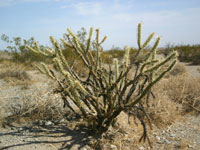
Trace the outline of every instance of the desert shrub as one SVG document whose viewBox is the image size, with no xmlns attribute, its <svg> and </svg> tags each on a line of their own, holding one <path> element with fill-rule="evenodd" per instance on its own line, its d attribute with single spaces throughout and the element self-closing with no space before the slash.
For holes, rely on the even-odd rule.
<svg viewBox="0 0 200 150">
<path fill-rule="evenodd" d="M 41 73 L 45 74 L 59 84 L 58 87 L 57 92 L 61 94 L 65 107 L 69 107 L 71 111 L 79 116 L 88 123 L 88 127 L 92 130 L 93 134 L 101 135 L 107 131 L 110 126 L 114 123 L 116 118 L 121 112 L 126 111 L 131 108 L 140 108 L 137 107 L 142 100 L 149 97 L 147 95 L 151 92 L 151 88 L 168 72 L 172 69 L 176 62 L 176 53 L 174 52 L 164 59 L 160 60 L 156 59 L 156 50 L 160 40 L 159 36 L 153 46 L 145 55 L 140 62 L 136 61 L 138 56 L 142 53 L 154 35 L 153 32 L 142 45 L 141 40 L 141 22 L 138 25 L 138 49 L 133 59 L 132 64 L 130 64 L 130 48 L 126 46 L 123 64 L 122 62 L 120 70 L 118 59 L 113 59 L 113 66 L 107 69 L 102 62 L 102 57 L 101 55 L 103 50 L 101 44 L 106 40 L 106 36 L 100 42 L 99 35 L 99 29 L 96 30 L 96 35 L 95 46 L 95 50 L 91 51 L 90 47 L 93 29 L 91 28 L 89 33 L 89 37 L 85 46 L 79 39 L 69 28 L 68 30 L 69 34 L 67 34 L 67 41 L 61 40 L 65 46 L 72 47 L 74 51 L 81 59 L 88 72 L 86 78 L 82 78 L 70 67 L 68 62 L 63 55 L 63 50 L 61 45 L 52 36 L 50 39 L 53 45 L 54 49 L 48 51 L 48 53 L 45 53 L 39 49 L 35 49 L 32 47 L 27 47 L 32 51 L 44 55 L 52 56 L 55 63 L 58 67 L 58 71 L 56 73 L 46 65 L 43 63 L 37 67 Z M 135 73 L 130 80 L 127 76 L 133 64 L 136 68 Z M 146 129 L 142 120 L 141 122 L 144 128 L 144 132 L 141 139 L 146 139 L 147 137 Z M 59 73 L 63 76 L 58 78 L 57 73 Z M 71 104 L 76 105 L 73 108 Z"/>
<path fill-rule="evenodd" d="M 12 85 L 22 85 L 24 89 L 28 88 L 28 87 L 31 83 L 31 79 L 30 77 L 25 70 L 14 70 L 17 68 L 13 69 L 12 68 L 8 69 L 4 69 L 4 70 L 0 72 L 0 79 L 2 79 L 7 82 L 11 84 Z"/>
<path fill-rule="evenodd" d="M 15 62 L 30 64 L 30 62 L 38 62 L 43 61 L 47 62 L 49 61 L 48 57 L 45 57 L 36 53 L 34 53 L 28 50 L 27 47 L 28 46 L 34 46 L 35 39 L 32 36 L 31 38 L 27 40 L 23 39 L 23 40 L 19 37 L 14 37 L 13 40 L 9 40 L 9 37 L 7 35 L 3 34 L 1 37 L 1 38 L 4 42 L 8 43 L 8 45 L 6 51 L 9 52 L 10 56 L 11 56 L 11 60 Z M 41 50 L 44 51 L 49 48 L 47 48 L 41 45 L 35 45 L 36 47 L 34 48 L 40 47 Z"/>
<path fill-rule="evenodd" d="M 6 70 L 6 71 L 1 73 L 0 76 L 1 79 L 10 78 L 15 78 L 15 79 L 24 81 L 25 80 L 30 80 L 30 78 L 28 74 L 27 75 L 26 71 L 18 70 Z"/>
<path fill-rule="evenodd" d="M 101 56 L 102 58 L 102 60 L 104 63 L 111 64 L 113 63 L 113 58 L 115 58 L 119 59 L 119 60 L 123 58 L 124 54 L 124 50 L 119 48 L 120 47 L 112 47 L 112 49 L 105 51 L 103 51 Z"/>
<path fill-rule="evenodd" d="M 178 77 L 174 77 L 169 79 L 169 81 L 164 84 L 164 89 L 169 98 L 173 101 L 182 104 L 184 107 L 184 112 L 191 112 L 191 111 L 200 113 L 200 99 L 199 101 L 200 94 L 199 90 L 200 88 L 200 80 L 197 78 L 183 77 L 185 76 L 180 77 L 180 76 Z"/>
<path fill-rule="evenodd" d="M 125 48 L 124 49 L 116 48 L 112 48 L 111 50 L 103 51 L 102 54 L 102 62 L 109 64 L 112 64 L 113 62 L 113 58 L 117 58 L 119 61 L 123 61 Z M 147 56 L 148 49 L 145 49 L 142 51 L 140 53 L 137 57 L 136 59 L 138 60 L 135 60 L 134 60 L 137 53 L 137 49 L 133 48 L 130 48 L 130 62 L 131 64 L 136 62 L 137 61 L 139 63 L 141 63 L 142 62 L 144 57 L 145 57 L 146 54 Z"/>
<path fill-rule="evenodd" d="M 28 67 L 26 67 L 22 64 L 15 63 L 9 60 L 6 60 L 2 61 L 2 62 L 0 66 L 0 80 L 3 80 L 7 82 L 9 84 L 7 85 L 12 85 L 12 86 L 16 85 L 20 85 L 21 87 L 22 88 L 27 89 L 33 82 L 30 76 L 27 72 L 28 69 L 31 69 Z"/>
<path fill-rule="evenodd" d="M 123 60 L 125 48 L 123 49 L 122 49 L 118 47 L 113 47 L 112 49 L 105 51 L 103 51 L 101 55 L 102 57 L 102 62 L 107 64 L 111 64 L 113 63 L 113 59 L 116 58 L 119 60 Z M 130 48 L 130 53 L 129 51 L 130 55 L 130 59 L 131 61 L 133 56 L 134 58 L 134 54 L 135 56 L 137 50 L 136 50 L 132 48 Z"/>
<path fill-rule="evenodd" d="M 179 57 L 178 57 L 180 61 L 185 62 L 189 62 L 196 65 L 199 64 L 200 64 L 200 45 L 181 45 L 173 47 L 178 51 L 179 55 Z"/>
<path fill-rule="evenodd" d="M 172 96 L 169 96 L 167 92 L 168 89 L 166 88 L 169 83 L 170 79 L 164 79 L 154 86 L 152 90 L 154 93 L 155 98 L 151 97 L 149 102 L 149 106 L 146 106 L 147 111 L 146 112 L 148 113 L 150 120 L 151 118 L 151 123 L 155 125 L 159 128 L 164 128 L 167 126 L 171 125 L 175 122 L 180 119 L 182 119 L 182 114 L 183 108 L 182 104 L 177 103 L 177 102 L 172 100 L 171 97 Z M 172 89 L 169 90 L 172 90 L 176 87 L 167 87 Z"/>
<path fill-rule="evenodd" d="M 38 89 L 34 94 L 30 93 L 26 95 L 22 95 L 20 98 L 20 102 L 11 104 L 4 106 L 0 107 L 1 108 L 0 119 L 0 126 L 8 126 L 13 124 L 14 123 L 22 123 L 32 121 L 30 122 L 43 121 L 50 120 L 55 122 L 62 119 L 65 113 L 62 108 L 61 102 L 59 101 L 46 89 L 46 90 L 41 91 L 45 93 L 48 93 L 48 99 L 45 98 L 46 95 L 41 93 Z"/>
<path fill-rule="evenodd" d="M 187 70 L 184 64 L 178 63 L 174 66 L 174 67 L 169 73 L 170 75 L 175 76 L 186 75 L 187 77 L 188 73 Z"/>
<path fill-rule="evenodd" d="M 179 55 L 178 56 L 179 61 L 182 62 L 188 62 L 192 64 L 196 65 L 200 64 L 200 45 L 173 45 L 169 43 L 170 44 L 168 44 L 163 48 L 159 50 L 159 54 L 163 54 L 164 56 L 168 55 L 171 51 L 175 50 L 177 51 Z"/>
<path fill-rule="evenodd" d="M 9 52 L 5 51 L 1 51 L 0 49 L 0 62 L 2 63 L 4 61 L 10 60 L 10 56 Z"/>
<path fill-rule="evenodd" d="M 160 49 L 158 52 L 158 53 L 163 55 L 166 56 L 170 54 L 173 50 L 174 48 L 175 50 L 175 46 L 173 44 L 169 43 L 167 43 L 165 47 Z"/>
</svg>

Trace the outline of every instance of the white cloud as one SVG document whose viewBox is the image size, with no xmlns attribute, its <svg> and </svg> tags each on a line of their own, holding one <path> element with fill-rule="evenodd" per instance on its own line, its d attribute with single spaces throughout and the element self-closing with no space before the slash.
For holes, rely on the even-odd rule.
<svg viewBox="0 0 200 150">
<path fill-rule="evenodd" d="M 100 13 L 102 9 L 101 3 L 95 2 L 81 2 L 74 5 L 74 6 L 76 10 L 77 10 L 80 15 L 96 15 L 100 14 Z"/>
</svg>

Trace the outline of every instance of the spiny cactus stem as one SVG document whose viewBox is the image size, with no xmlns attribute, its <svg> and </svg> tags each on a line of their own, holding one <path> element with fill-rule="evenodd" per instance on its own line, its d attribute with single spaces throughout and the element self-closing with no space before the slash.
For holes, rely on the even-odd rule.
<svg viewBox="0 0 200 150">
<path fill-rule="evenodd" d="M 104 37 L 100 43 L 98 44 L 100 45 L 105 42 L 105 41 L 107 38 L 107 36 L 104 36 Z"/>
<path fill-rule="evenodd" d="M 65 41 L 64 39 L 60 39 L 64 45 L 66 47 L 73 48 L 73 46 Z"/>
<path fill-rule="evenodd" d="M 175 57 L 175 55 L 177 54 L 173 53 L 164 60 L 151 68 L 144 71 L 144 73 L 150 72 L 158 68 L 166 63 L 171 59 Z"/>
<path fill-rule="evenodd" d="M 54 54 L 54 50 L 53 52 L 50 48 L 45 48 L 45 51 L 51 56 L 55 55 Z"/>
<path fill-rule="evenodd" d="M 69 41 L 71 45 L 73 45 L 75 52 L 79 55 L 86 66 L 86 67 L 90 68 L 90 66 L 83 55 L 81 55 L 83 54 L 79 52 L 74 45 L 69 36 L 67 36 L 68 40 Z"/>
<path fill-rule="evenodd" d="M 121 80 L 127 75 L 131 68 L 131 66 L 129 66 L 126 71 L 127 72 L 124 72 L 122 71 L 119 76 L 117 80 L 116 79 L 115 83 L 113 83 L 111 87 L 110 86 L 110 90 L 109 88 L 108 91 L 112 91 Z"/>
<path fill-rule="evenodd" d="M 153 34 L 152 32 L 144 43 L 142 47 L 143 50 L 149 43 L 153 37 L 154 35 L 154 31 Z"/>
<path fill-rule="evenodd" d="M 96 29 L 96 43 L 98 47 L 99 45 L 99 29 Z"/>
<path fill-rule="evenodd" d="M 161 40 L 160 36 L 159 36 L 156 41 L 154 45 L 153 46 L 151 51 L 152 51 L 156 50 L 160 42 L 160 38 Z"/>
<path fill-rule="evenodd" d="M 91 60 L 93 66 L 95 63 L 94 57 L 93 56 L 90 50 L 91 49 L 88 50 L 89 56 L 89 57 Z"/>
<path fill-rule="evenodd" d="M 43 74 L 47 74 L 46 73 L 40 66 L 36 65 L 35 66 L 38 70 L 39 71 Z"/>
<path fill-rule="evenodd" d="M 36 50 L 33 48 L 29 46 L 27 46 L 28 49 L 34 53 L 39 54 L 41 53 L 37 50 Z"/>
<path fill-rule="evenodd" d="M 138 37 L 137 35 L 138 40 L 138 44 L 139 50 L 142 48 L 141 45 L 141 28 L 142 24 L 140 23 L 138 23 Z"/>
<path fill-rule="evenodd" d="M 129 59 L 130 61 L 129 57 L 130 51 L 130 47 L 126 47 L 125 52 L 125 56 L 124 60 L 125 58 L 125 63 L 124 68 L 125 66 L 124 70 L 125 69 L 127 68 L 129 64 Z"/>
<path fill-rule="evenodd" d="M 118 59 L 116 58 L 114 59 L 115 71 L 115 81 L 118 79 L 119 75 L 119 70 Z"/>
<path fill-rule="evenodd" d="M 130 107 L 135 105 L 136 104 L 140 101 L 141 101 L 141 99 L 145 96 L 148 91 L 149 93 L 149 91 L 153 85 L 159 81 L 164 75 L 172 69 L 176 62 L 176 60 L 174 60 L 168 68 L 159 75 L 161 76 L 159 76 L 146 87 L 143 92 L 140 96 L 140 97 L 135 100 L 134 102 L 128 102 L 130 103 L 126 104 L 126 107 Z"/>
<path fill-rule="evenodd" d="M 42 68 L 43 66 L 45 73 L 46 71 L 46 76 L 47 74 L 50 78 L 54 79 L 54 78 L 49 70 L 49 69 L 46 64 L 42 63 L 41 62 Z"/>
<path fill-rule="evenodd" d="M 158 60 L 154 60 L 152 61 L 146 62 L 143 64 L 142 65 L 140 69 L 141 74 L 142 73 L 145 67 L 149 65 L 153 65 L 153 64 L 158 62 Z"/>
<path fill-rule="evenodd" d="M 90 50 L 91 41 L 93 30 L 92 26 L 90 29 L 88 40 L 87 43 L 87 47 L 85 53 L 88 53 L 89 48 Z"/>
</svg>

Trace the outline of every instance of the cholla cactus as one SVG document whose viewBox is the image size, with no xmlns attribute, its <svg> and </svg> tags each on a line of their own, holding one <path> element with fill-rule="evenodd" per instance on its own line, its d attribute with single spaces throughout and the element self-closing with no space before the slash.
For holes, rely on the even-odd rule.
<svg viewBox="0 0 200 150">
<path fill-rule="evenodd" d="M 96 30 L 95 53 L 90 50 L 93 29 L 91 27 L 86 46 L 80 41 L 77 36 L 69 29 L 67 29 L 68 33 L 67 35 L 68 41 L 61 40 L 63 45 L 72 48 L 80 57 L 88 71 L 87 78 L 82 78 L 72 69 L 70 67 L 62 52 L 62 46 L 52 37 L 50 37 L 54 49 L 46 49 L 46 51 L 42 51 L 35 42 L 35 49 L 28 47 L 31 51 L 42 55 L 54 57 L 53 59 L 58 68 L 58 72 L 63 76 L 62 80 L 55 76 L 54 72 L 47 67 L 44 63 L 37 67 L 41 72 L 47 75 L 58 83 L 63 101 L 65 106 L 69 107 L 74 112 L 78 114 L 87 120 L 91 120 L 88 122 L 95 133 L 101 134 L 107 131 L 113 121 L 122 111 L 135 106 L 144 99 L 154 85 L 168 72 L 172 69 L 176 62 L 176 53 L 172 52 L 168 57 L 162 60 L 157 59 L 156 55 L 156 51 L 161 37 L 158 37 L 153 47 L 146 55 L 141 63 L 136 62 L 138 56 L 149 43 L 155 34 L 153 32 L 142 45 L 141 40 L 141 22 L 138 25 L 138 50 L 135 56 L 132 64 L 130 64 L 129 55 L 130 48 L 126 47 L 125 53 L 123 66 L 121 70 L 119 68 L 119 61 L 114 58 L 114 67 L 106 68 L 102 61 L 101 57 L 102 49 L 101 45 L 106 39 L 106 35 L 100 42 L 99 35 L 99 29 Z M 127 76 L 130 71 L 132 65 L 136 65 L 136 69 L 132 78 L 128 78 Z M 69 101 L 72 101 L 77 107 L 77 109 L 71 107 Z M 65 82 L 62 81 L 64 77 Z"/>
</svg>

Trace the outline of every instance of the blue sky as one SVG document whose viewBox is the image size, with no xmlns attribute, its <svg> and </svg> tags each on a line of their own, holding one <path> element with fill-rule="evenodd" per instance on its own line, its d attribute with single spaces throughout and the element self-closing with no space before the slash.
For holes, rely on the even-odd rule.
<svg viewBox="0 0 200 150">
<path fill-rule="evenodd" d="M 103 46 L 106 50 L 114 46 L 124 47 L 126 45 L 135 47 L 137 46 L 136 35 L 136 29 L 138 21 L 143 23 L 143 39 L 152 32 L 154 32 L 162 37 L 161 46 L 165 46 L 168 42 L 175 44 L 200 44 L 200 0 L 0 0 L 0 35 L 5 34 L 10 37 L 14 37 L 18 36 L 27 39 L 32 36 L 43 45 L 49 45 L 49 36 L 51 35 L 58 39 L 66 32 L 66 28 L 70 28 L 75 32 L 82 27 L 89 29 L 89 27 L 100 28 L 102 36 L 106 35 L 109 37 Z M 4 49 L 6 46 L 5 42 L 0 41 L 0 49 Z"/>
</svg>

